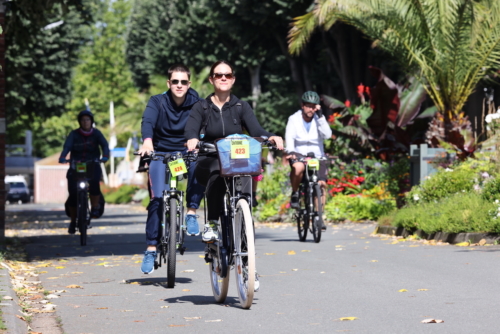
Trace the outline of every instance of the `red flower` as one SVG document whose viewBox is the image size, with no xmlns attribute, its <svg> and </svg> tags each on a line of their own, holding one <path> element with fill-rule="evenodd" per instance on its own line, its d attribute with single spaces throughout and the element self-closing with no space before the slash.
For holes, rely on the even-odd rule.
<svg viewBox="0 0 500 334">
<path fill-rule="evenodd" d="M 334 114 L 333 114 L 329 116 L 328 121 L 329 123 L 333 123 L 335 122 L 335 118 Z"/>
<path fill-rule="evenodd" d="M 349 108 L 351 106 L 351 102 L 348 100 L 347 99 L 344 103 L 347 108 Z"/>
<path fill-rule="evenodd" d="M 370 87 L 365 87 L 365 93 L 369 96 L 367 97 L 371 98 L 371 91 Z"/>
<path fill-rule="evenodd" d="M 357 86 L 357 93 L 360 98 L 362 97 L 365 90 L 365 87 L 361 82 L 360 85 Z"/>
</svg>

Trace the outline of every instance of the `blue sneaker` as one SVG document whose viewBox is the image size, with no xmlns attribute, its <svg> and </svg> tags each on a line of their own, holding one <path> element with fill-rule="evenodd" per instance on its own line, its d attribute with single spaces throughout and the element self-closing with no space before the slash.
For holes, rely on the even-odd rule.
<svg viewBox="0 0 500 334">
<path fill-rule="evenodd" d="M 141 271 L 145 274 L 151 274 L 154 270 L 154 265 L 156 258 L 157 254 L 156 251 L 145 251 L 143 261 L 141 267 Z"/>
<path fill-rule="evenodd" d="M 191 214 L 187 214 L 185 220 L 187 227 L 187 234 L 191 236 L 197 236 L 200 234 L 199 225 L 197 220 L 198 216 L 196 215 Z"/>
</svg>

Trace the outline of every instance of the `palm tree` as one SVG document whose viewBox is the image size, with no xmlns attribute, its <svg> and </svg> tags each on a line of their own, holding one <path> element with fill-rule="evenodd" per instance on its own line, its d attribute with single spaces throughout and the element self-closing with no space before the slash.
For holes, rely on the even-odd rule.
<svg viewBox="0 0 500 334">
<path fill-rule="evenodd" d="M 353 26 L 362 32 L 373 41 L 373 45 L 387 51 L 424 84 L 427 92 L 435 104 L 444 123 L 444 138 L 447 142 L 454 127 L 453 122 L 461 117 L 462 108 L 480 80 L 499 67 L 500 63 L 500 1 L 494 0 L 317 0 L 312 11 L 295 19 L 289 34 L 289 51 L 293 54 L 299 52 L 313 32 L 318 26 L 328 31 L 336 21 L 341 21 Z"/>
</svg>

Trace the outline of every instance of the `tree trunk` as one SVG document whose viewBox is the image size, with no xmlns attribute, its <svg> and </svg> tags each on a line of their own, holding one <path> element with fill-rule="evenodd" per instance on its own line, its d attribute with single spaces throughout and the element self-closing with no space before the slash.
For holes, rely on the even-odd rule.
<svg viewBox="0 0 500 334">
<path fill-rule="evenodd" d="M 261 93 L 260 76 L 261 64 L 257 64 L 259 65 L 253 67 L 249 65 L 248 69 L 250 74 L 252 91 L 252 106 L 255 113 L 255 107 L 256 109 L 258 99 Z"/>
<path fill-rule="evenodd" d="M 291 75 L 293 81 L 295 84 L 296 92 L 299 102 L 301 96 L 304 91 L 304 87 L 299 69 L 299 60 L 297 57 L 293 57 L 289 54 L 288 49 L 285 43 L 285 41 L 278 33 L 274 32 L 274 35 L 283 54 L 287 59 L 289 63 L 290 67 Z"/>
<path fill-rule="evenodd" d="M 342 82 L 346 98 L 350 101 L 355 101 L 356 98 L 355 87 L 352 76 L 351 66 L 352 64 L 350 60 L 349 44 L 346 38 L 346 31 L 345 26 L 337 24 L 330 30 L 336 43 L 339 56 L 341 73 L 340 77 Z"/>
</svg>

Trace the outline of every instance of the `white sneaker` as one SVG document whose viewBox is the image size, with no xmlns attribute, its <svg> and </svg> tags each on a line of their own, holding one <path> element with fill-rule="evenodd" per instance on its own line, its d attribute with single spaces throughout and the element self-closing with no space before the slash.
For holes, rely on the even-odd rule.
<svg viewBox="0 0 500 334">
<path fill-rule="evenodd" d="M 217 240 L 218 238 L 218 224 L 215 222 L 208 222 L 210 223 L 204 225 L 204 230 L 202 236 L 202 241 L 207 243 L 211 243 Z"/>
<path fill-rule="evenodd" d="M 260 287 L 259 276 L 257 272 L 255 272 L 255 277 L 254 288 L 254 292 L 258 292 Z"/>
</svg>

